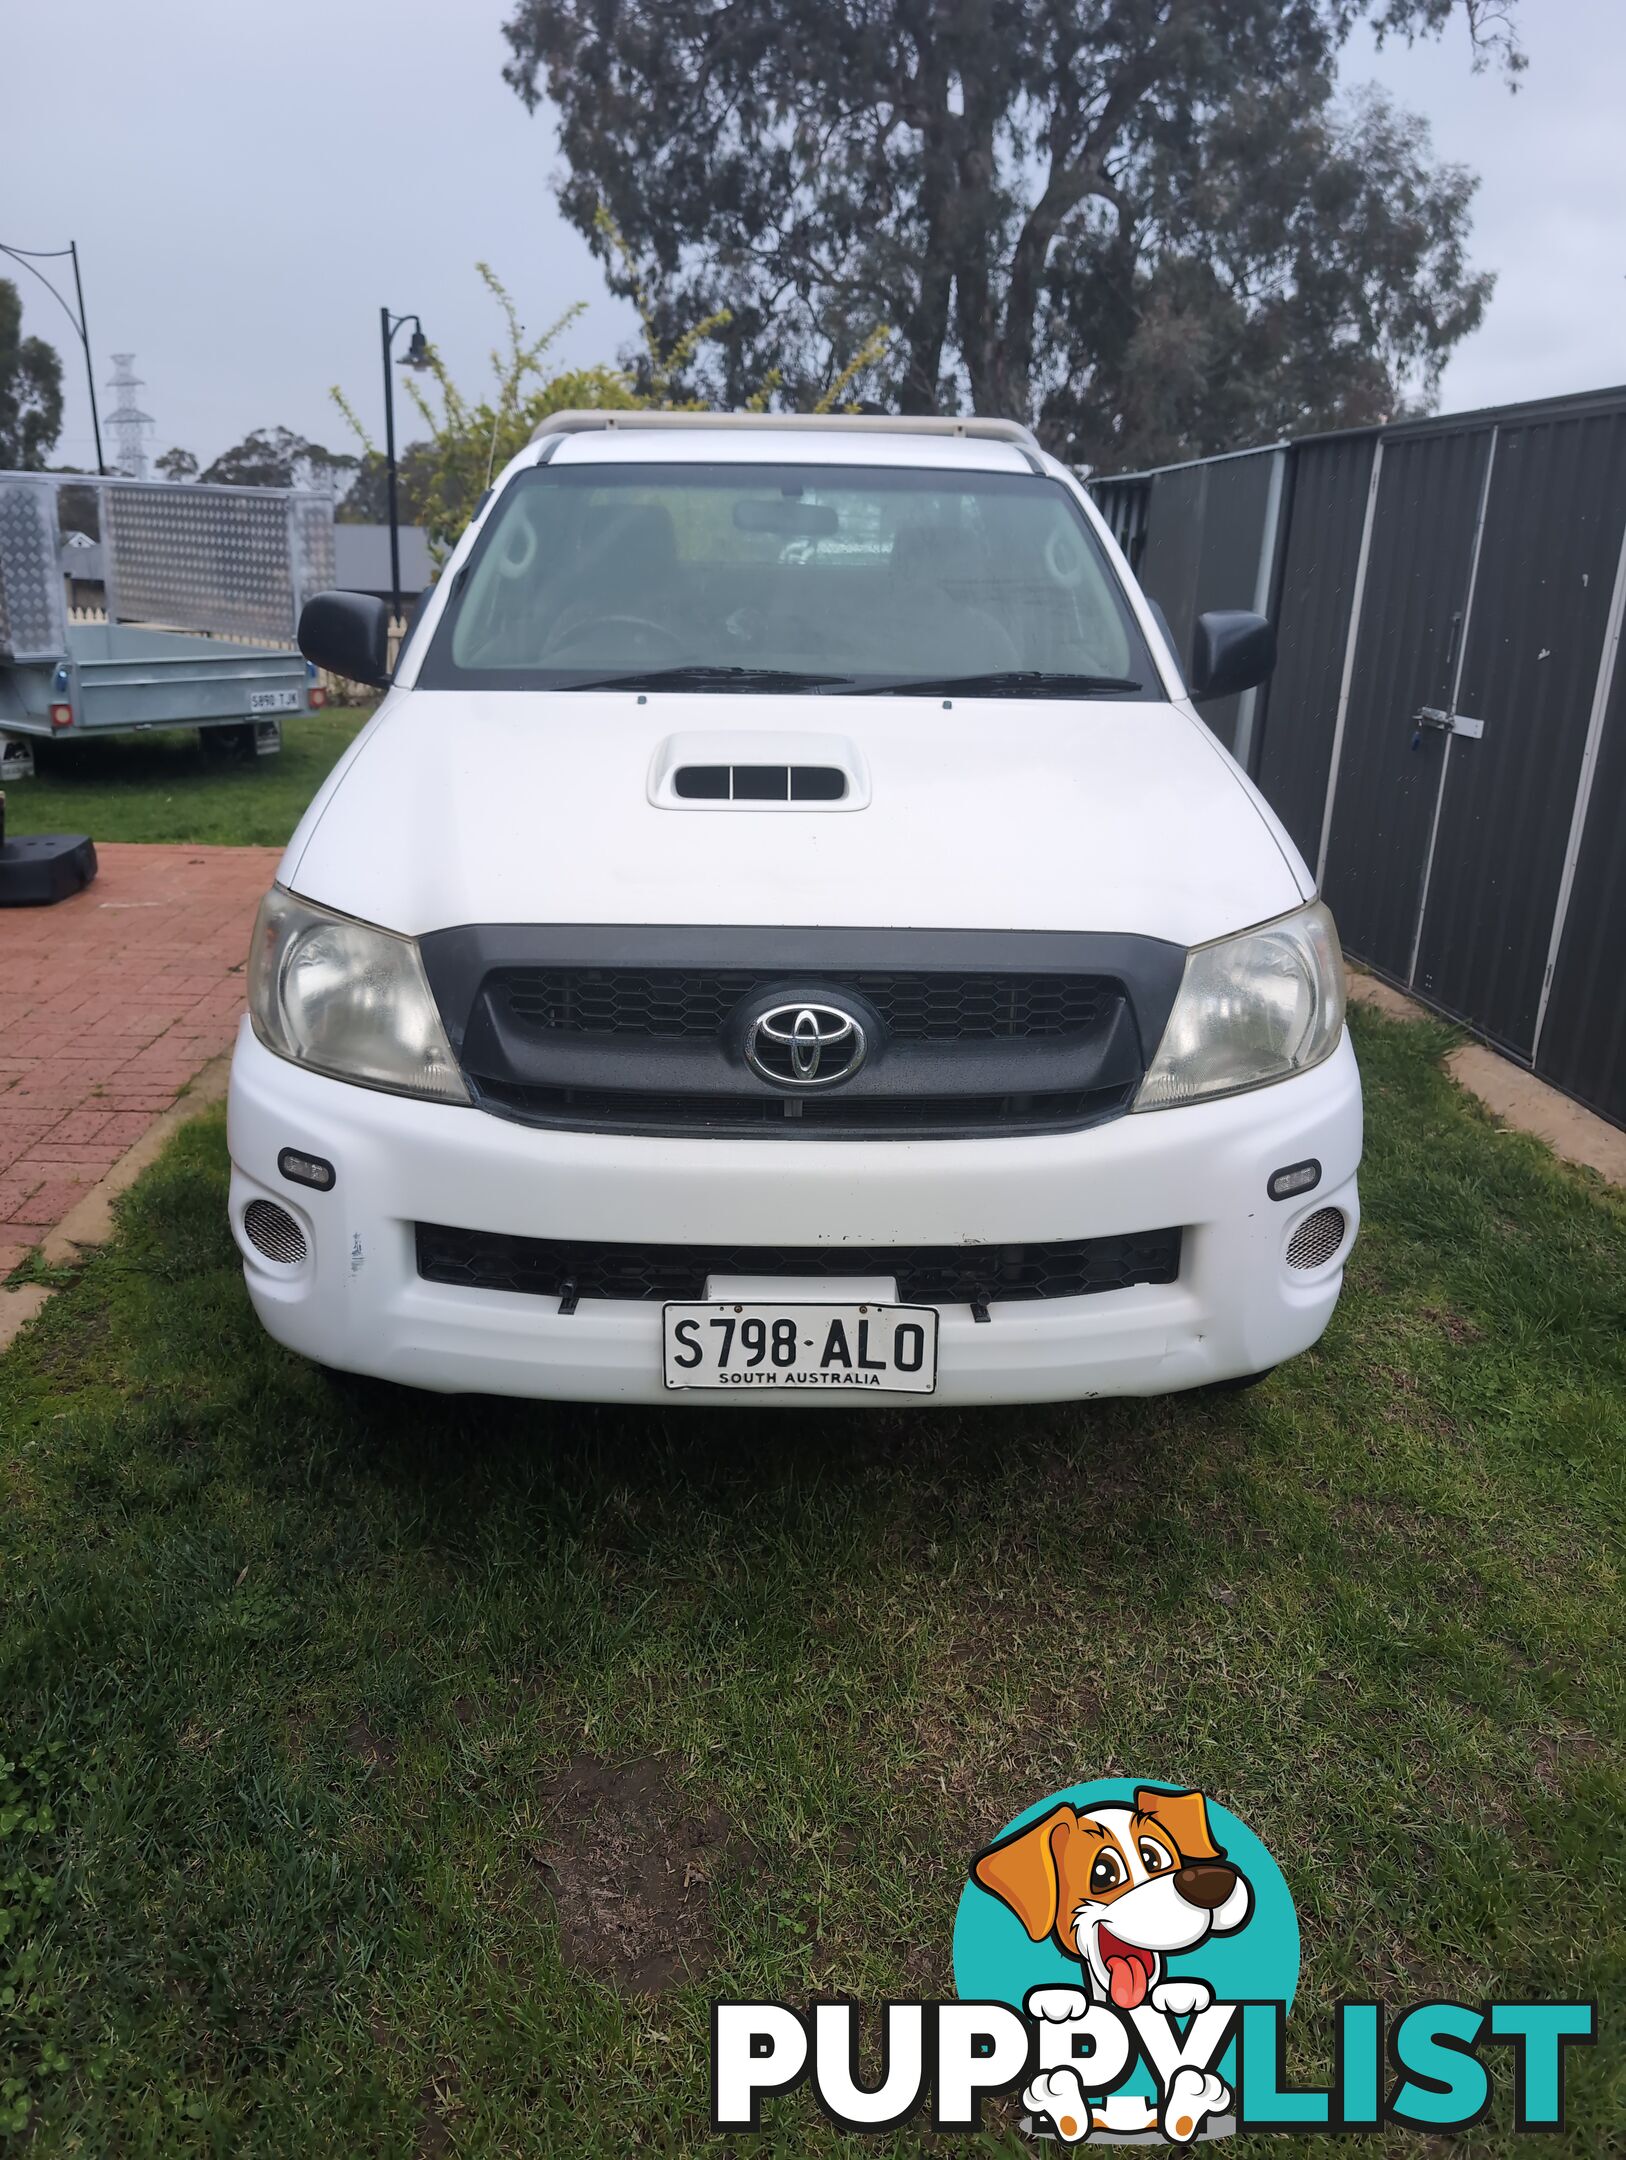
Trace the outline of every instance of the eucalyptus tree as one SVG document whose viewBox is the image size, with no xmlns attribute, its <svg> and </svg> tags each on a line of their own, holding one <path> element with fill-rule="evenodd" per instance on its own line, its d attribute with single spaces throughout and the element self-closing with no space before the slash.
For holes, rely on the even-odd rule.
<svg viewBox="0 0 1626 2160">
<path fill-rule="evenodd" d="M 906 412 L 969 408 L 1034 418 L 1054 445 L 1080 459 L 1123 463 L 1230 446 L 1263 430 L 1365 419 L 1431 396 L 1449 351 L 1480 319 L 1492 281 L 1467 262 L 1472 175 L 1432 158 L 1426 124 L 1375 95 L 1340 100 L 1336 67 L 1362 24 L 1389 38 L 1462 33 L 1469 65 L 1522 66 L 1507 0 L 784 0 L 516 0 L 506 78 L 532 107 L 546 96 L 559 112 L 564 211 L 604 255 L 613 283 L 628 275 L 605 240 L 605 210 L 627 247 L 661 341 L 726 307 L 729 326 L 695 353 L 691 387 L 731 405 L 771 378 L 785 402 L 810 404 L 881 322 L 894 332 L 880 394 Z"/>
</svg>

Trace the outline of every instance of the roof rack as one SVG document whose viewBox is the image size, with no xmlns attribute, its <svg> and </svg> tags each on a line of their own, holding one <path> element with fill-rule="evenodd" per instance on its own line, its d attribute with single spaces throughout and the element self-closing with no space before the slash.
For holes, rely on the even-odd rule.
<svg viewBox="0 0 1626 2160">
<path fill-rule="evenodd" d="M 824 414 L 663 410 L 576 409 L 552 413 L 539 421 L 530 438 L 533 443 L 552 435 L 599 431 L 715 429 L 730 430 L 856 431 L 968 437 L 1005 442 L 1033 452 L 1039 447 L 1029 427 L 1002 417 L 935 415 Z"/>
</svg>

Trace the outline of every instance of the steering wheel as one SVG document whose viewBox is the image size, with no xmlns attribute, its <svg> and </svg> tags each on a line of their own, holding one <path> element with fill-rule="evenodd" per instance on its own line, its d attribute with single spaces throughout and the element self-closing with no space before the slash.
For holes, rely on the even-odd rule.
<svg viewBox="0 0 1626 2160">
<path fill-rule="evenodd" d="M 541 657 L 548 661 L 559 661 L 569 649 L 580 642 L 590 633 L 598 633 L 608 629 L 633 632 L 641 637 L 652 636 L 664 642 L 669 649 L 681 653 L 685 648 L 685 641 L 680 634 L 658 621 L 629 613 L 613 613 L 582 619 L 546 641 Z"/>
</svg>

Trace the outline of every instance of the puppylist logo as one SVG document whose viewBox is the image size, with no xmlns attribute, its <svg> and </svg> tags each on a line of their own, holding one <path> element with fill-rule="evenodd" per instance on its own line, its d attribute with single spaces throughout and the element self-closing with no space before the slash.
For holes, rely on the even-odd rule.
<svg viewBox="0 0 1626 2160">
<path fill-rule="evenodd" d="M 1201 1792 L 1169 1784 L 1095 1779 L 1026 1808 L 971 1861 L 953 1932 L 956 2001 L 888 2003 L 880 2014 L 877 2076 L 860 2080 L 858 2005 L 719 2002 L 712 2007 L 712 2119 L 718 2133 L 760 2130 L 764 2103 L 806 2082 L 827 2117 L 851 2131 L 890 2131 L 916 2115 L 935 2130 L 976 2130 L 987 2097 L 1016 2092 L 1028 2134 L 1065 2145 L 1126 2139 L 1175 2147 L 1243 2131 L 1375 2131 L 1390 2123 L 1445 2134 L 1481 2121 L 1491 2106 L 1494 2080 L 1507 2079 L 1517 2131 L 1562 2129 L 1566 2048 L 1595 2038 L 1594 2004 L 1421 2002 L 1393 2012 L 1378 2002 L 1344 2001 L 1336 2009 L 1333 2080 L 1325 2087 L 1294 2087 L 1287 2082 L 1285 2028 L 1299 1977 L 1299 1933 L 1292 1897 L 1275 1860 L 1249 1826 Z"/>
<path fill-rule="evenodd" d="M 1236 2004 L 1249 1999 L 1290 2007 L 1300 1966 L 1296 1914 L 1284 1881 L 1262 1845 L 1229 1822 L 1219 1843 L 1204 1794 L 1148 1785 L 1118 1790 L 1096 1785 L 1023 1817 L 974 1859 L 955 1930 L 956 1987 L 1018 2002 L 1036 2026 L 1039 2068 L 1021 2095 L 1034 2127 L 1074 2144 L 1096 2133 L 1128 2135 L 1157 2131 L 1167 2143 L 1183 2145 L 1234 2128 L 1231 2058 Z"/>
</svg>

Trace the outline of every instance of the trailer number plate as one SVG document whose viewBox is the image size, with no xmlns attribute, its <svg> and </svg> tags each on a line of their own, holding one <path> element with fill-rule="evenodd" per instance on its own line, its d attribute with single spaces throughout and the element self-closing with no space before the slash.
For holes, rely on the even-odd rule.
<svg viewBox="0 0 1626 2160">
<path fill-rule="evenodd" d="M 297 712 L 302 708 L 302 695 L 298 690 L 262 690 L 250 691 L 248 695 L 248 709 L 251 714 Z"/>
<path fill-rule="evenodd" d="M 733 1303 L 729 1302 L 668 1304 L 663 1308 L 664 1376 L 668 1389 L 866 1390 L 930 1394 L 936 1381 L 938 1314 L 933 1308 L 919 1306 Z"/>
</svg>

